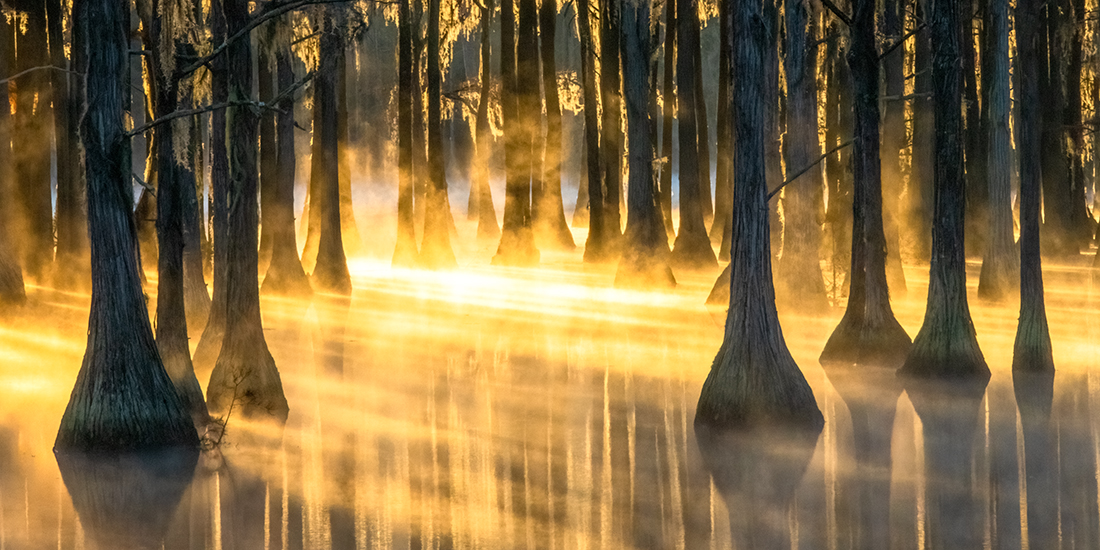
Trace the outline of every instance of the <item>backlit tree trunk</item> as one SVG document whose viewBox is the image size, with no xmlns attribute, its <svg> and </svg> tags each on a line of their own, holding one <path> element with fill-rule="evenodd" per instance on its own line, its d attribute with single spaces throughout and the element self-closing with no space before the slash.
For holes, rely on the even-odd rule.
<svg viewBox="0 0 1100 550">
<path fill-rule="evenodd" d="M 88 288 L 87 230 L 82 180 L 79 171 L 79 162 L 74 162 L 74 145 L 78 140 L 75 123 L 70 122 L 70 74 L 55 70 L 50 73 L 51 94 L 54 119 L 56 182 L 56 239 L 58 263 L 55 267 L 54 285 L 70 288 Z M 63 2 L 59 0 L 49 0 L 45 3 L 47 15 L 47 29 L 50 46 L 50 62 L 54 67 L 67 68 L 62 25 Z"/>
<path fill-rule="evenodd" d="M 543 158 L 543 177 L 541 197 L 536 197 L 536 236 L 541 235 L 540 245 L 570 250 L 576 246 L 565 218 L 561 187 L 562 143 L 562 116 L 559 97 L 555 53 L 557 0 L 542 0 L 539 11 L 540 45 L 542 68 L 542 81 L 547 115 L 545 144 Z"/>
<path fill-rule="evenodd" d="M 600 151 L 604 185 L 605 235 L 613 253 L 617 254 L 622 233 L 620 209 L 622 182 L 622 167 L 621 163 L 623 135 L 621 125 L 622 114 L 620 66 L 619 5 L 621 0 L 600 0 L 601 9 L 600 30 L 600 101 L 602 106 Z"/>
<path fill-rule="evenodd" d="M 85 65 L 78 68 L 86 80 L 86 112 L 81 125 L 88 189 L 88 214 L 91 239 L 92 293 L 87 350 L 54 444 L 58 451 L 153 449 L 180 446 L 197 447 L 198 435 L 161 362 L 151 328 L 137 270 L 135 225 L 131 215 L 132 201 L 128 137 L 124 133 L 124 91 L 128 85 L 126 28 L 129 15 L 125 5 L 113 0 L 75 0 L 74 19 L 96 22 L 97 32 L 89 32 L 85 44 Z"/>
<path fill-rule="evenodd" d="M 902 152 L 907 146 L 907 132 L 905 116 L 906 102 L 894 100 L 883 103 L 882 143 L 881 152 L 882 159 L 883 221 L 887 252 L 887 280 L 893 296 L 904 296 L 907 289 L 900 251 L 900 228 L 901 198 L 904 186 Z M 905 49 L 903 43 L 882 58 L 884 81 L 884 96 L 905 96 Z M 897 43 L 905 34 L 905 2 L 901 0 L 887 0 L 882 21 L 882 32 L 890 38 L 886 47 Z"/>
<path fill-rule="evenodd" d="M 732 120 L 730 110 L 731 35 L 730 0 L 719 0 L 719 51 L 716 166 L 715 186 L 714 219 L 709 231 L 709 235 L 712 243 L 721 245 L 729 225 L 732 221 L 732 140 Z M 720 249 L 719 260 L 728 261 L 729 250 L 725 247 Z"/>
<path fill-rule="evenodd" d="M 423 238 L 421 244 L 420 259 L 423 266 L 440 269 L 457 267 L 450 240 L 451 219 L 447 197 L 447 188 L 442 135 L 441 99 L 440 36 L 440 0 L 429 0 L 427 53 L 428 105 L 428 129 L 427 136 L 430 186 L 428 191 Z"/>
<path fill-rule="evenodd" d="M 413 149 L 413 133 L 412 102 L 414 71 L 412 45 L 411 17 L 409 0 L 399 0 L 399 13 L 398 17 L 399 33 L 399 71 L 397 104 L 398 108 L 398 136 L 397 140 L 399 188 L 398 192 L 397 233 L 397 240 L 392 262 L 395 267 L 409 267 L 418 264 L 419 253 L 415 231 Z"/>
<path fill-rule="evenodd" d="M 481 87 L 477 113 L 475 146 L 477 159 L 474 184 L 476 188 L 478 221 L 477 236 L 479 241 L 497 241 L 500 237 L 500 228 L 492 198 L 490 183 L 490 167 L 494 139 L 489 123 L 490 102 L 492 94 L 490 62 L 491 56 L 491 23 L 493 19 L 494 7 L 494 0 L 485 0 L 485 8 L 482 12 L 480 61 L 481 75 Z"/>
<path fill-rule="evenodd" d="M 9 305 L 22 304 L 26 298 L 23 276 L 18 249 L 13 241 L 19 227 L 14 221 L 14 216 L 17 210 L 17 203 L 13 200 L 16 191 L 12 161 L 10 105 L 0 106 L 0 304 Z M 10 73 L 9 61 L 13 58 L 14 37 L 12 25 L 4 18 L 0 18 L 0 73 Z"/>
<path fill-rule="evenodd" d="M 591 8 L 589 0 L 578 0 L 578 23 L 581 46 L 582 64 L 582 83 L 584 107 L 585 167 L 587 182 L 589 213 L 589 232 L 585 247 L 584 262 L 603 262 L 612 258 L 610 239 L 607 235 L 607 223 L 605 219 L 604 196 L 601 172 L 599 122 L 595 75 L 595 54 L 591 31 Z"/>
<path fill-rule="evenodd" d="M 676 18 L 676 0 L 665 0 L 665 9 L 664 67 L 662 80 L 663 94 L 662 130 L 661 139 L 661 167 L 659 185 L 660 205 L 668 239 L 674 239 L 676 232 L 672 216 L 673 139 L 676 102 L 675 77 L 675 56 L 677 27 Z"/>
</svg>

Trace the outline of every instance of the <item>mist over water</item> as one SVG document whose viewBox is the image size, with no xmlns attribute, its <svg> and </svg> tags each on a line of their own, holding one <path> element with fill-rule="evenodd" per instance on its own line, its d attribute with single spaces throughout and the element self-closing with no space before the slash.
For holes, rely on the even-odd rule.
<svg viewBox="0 0 1100 550">
<path fill-rule="evenodd" d="M 364 238 L 365 252 L 349 261 L 355 290 L 349 305 L 323 296 L 307 303 L 264 298 L 264 330 L 291 408 L 285 430 L 230 417 L 222 446 L 197 457 L 129 457 L 75 465 L 51 453 L 56 429 L 85 349 L 88 296 L 28 286 L 29 306 L 9 313 L 0 328 L 0 549 L 75 548 L 509 548 L 772 548 L 764 544 L 738 545 L 738 516 L 766 513 L 796 548 L 1090 548 L 1100 540 L 1097 484 L 1100 335 L 1100 299 L 1085 268 L 1048 266 L 1046 295 L 1057 369 L 1047 420 L 1016 402 L 1043 403 L 1043 391 L 1014 388 L 1010 366 L 1018 306 L 984 304 L 974 296 L 978 265 L 969 265 L 971 311 L 993 379 L 974 396 L 931 392 L 913 396 L 888 377 L 839 377 L 816 359 L 843 310 L 837 305 L 825 316 L 807 317 L 795 306 L 781 305 L 780 316 L 787 344 L 815 393 L 827 422 L 787 510 L 730 509 L 705 466 L 692 424 L 696 399 L 722 338 L 723 310 L 702 305 L 716 274 L 679 274 L 676 289 L 650 292 L 614 289 L 614 266 L 583 265 L 581 252 L 544 252 L 540 269 L 501 269 L 487 265 L 495 247 L 473 245 L 474 226 L 457 215 L 459 270 L 437 272 L 390 269 L 392 217 L 360 213 Z M 892 304 L 910 336 L 918 330 L 926 305 L 927 267 L 906 266 L 909 293 Z M 203 388 L 210 373 L 198 372 Z"/>
</svg>

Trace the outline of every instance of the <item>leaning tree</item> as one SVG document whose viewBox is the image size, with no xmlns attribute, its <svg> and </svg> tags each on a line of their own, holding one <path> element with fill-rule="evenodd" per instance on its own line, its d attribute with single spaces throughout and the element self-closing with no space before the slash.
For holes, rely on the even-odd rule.
<svg viewBox="0 0 1100 550">
<path fill-rule="evenodd" d="M 136 231 L 132 211 L 129 138 L 125 131 L 124 103 L 128 72 L 129 48 L 126 40 L 129 15 L 126 4 L 111 0 L 79 0 L 74 3 L 73 20 L 96 21 L 96 32 L 90 32 L 75 47 L 83 50 L 85 64 L 78 69 L 85 75 L 85 113 L 80 125 L 86 171 L 92 290 L 87 349 L 71 396 L 61 421 L 54 448 L 61 450 L 108 450 L 143 449 L 198 445 L 198 436 L 187 410 L 165 370 L 156 347 L 142 291 L 136 254 Z"/>
<path fill-rule="evenodd" d="M 963 169 L 963 154 L 961 114 L 962 70 L 958 63 L 962 35 L 959 31 L 962 3 L 957 0 L 937 0 L 932 6 L 929 19 L 932 47 L 932 72 L 935 137 L 934 210 L 929 288 L 924 322 L 899 373 L 910 377 L 946 377 L 988 379 L 990 372 L 979 347 L 967 303 L 964 243 L 965 177 Z"/>
</svg>

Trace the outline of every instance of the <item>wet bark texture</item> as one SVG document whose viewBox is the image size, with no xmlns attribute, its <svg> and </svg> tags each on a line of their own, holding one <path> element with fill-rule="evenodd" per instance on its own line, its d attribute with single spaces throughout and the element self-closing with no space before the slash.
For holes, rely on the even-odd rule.
<svg viewBox="0 0 1100 550">
<path fill-rule="evenodd" d="M 1009 73 L 1009 8 L 1007 0 L 989 0 L 985 47 L 986 53 L 983 57 L 983 87 L 988 88 L 983 114 L 987 125 L 987 171 L 989 191 L 987 238 L 978 287 L 978 298 L 1000 301 L 1006 299 L 1018 285 L 1019 258 L 1015 242 L 1011 183 L 1012 161 L 1009 119 L 1011 108 Z M 1040 122 L 1033 120 L 1026 123 L 1034 125 Z M 1034 25 L 1030 21 L 1020 26 Z M 1035 44 L 1029 44 L 1027 48 L 1034 48 Z"/>
<path fill-rule="evenodd" d="M 988 380 L 990 372 L 978 345 L 967 302 L 964 241 L 965 177 L 963 171 L 962 114 L 962 69 L 958 62 L 960 51 L 960 21 L 963 6 L 959 0 L 936 0 L 929 14 L 930 37 L 932 44 L 932 73 L 935 128 L 935 206 L 932 239 L 933 245 L 927 306 L 924 322 L 899 373 L 906 376 L 921 378 L 967 378 Z"/>
<path fill-rule="evenodd" d="M 637 286 L 643 288 L 675 285 L 675 280 L 668 263 L 669 250 L 655 191 L 652 159 L 654 155 L 651 128 L 651 115 L 647 88 L 650 82 L 649 43 L 649 3 L 629 0 L 623 3 L 621 27 L 624 86 L 624 95 L 627 111 L 629 185 L 628 202 L 628 216 L 623 248 L 615 280 L 616 286 Z"/>
<path fill-rule="evenodd" d="M 694 424 L 717 428 L 742 428 L 765 423 L 778 422 L 820 431 L 824 423 L 812 391 L 786 347 L 775 307 L 775 296 L 772 278 L 765 172 L 765 141 L 767 122 L 767 98 L 759 86 L 734 87 L 734 139 L 738 145 L 734 152 L 734 222 L 730 300 L 723 342 L 702 389 Z M 767 43 L 766 18 L 758 1 L 738 2 L 738 11 L 734 16 L 734 82 L 760 82 L 763 78 Z"/>
<path fill-rule="evenodd" d="M 174 389 L 157 352 L 141 288 L 136 255 L 136 228 L 131 213 L 129 141 L 124 132 L 123 108 L 127 81 L 128 46 L 126 40 L 128 12 L 115 0 L 77 0 L 74 7 L 74 18 L 97 22 L 97 32 L 87 34 L 86 65 L 80 67 L 86 78 L 86 112 L 81 124 L 88 188 L 88 210 L 93 280 L 87 350 L 54 444 L 57 450 L 96 450 L 153 449 L 174 446 L 198 446 L 198 436 L 186 409 Z"/>
<path fill-rule="evenodd" d="M 1045 310 L 1040 251 L 1040 219 L 1042 168 L 1040 151 L 1042 147 L 1042 112 L 1037 79 L 1024 77 L 1021 81 L 1020 143 L 1020 315 L 1013 353 L 1013 371 L 1052 372 L 1054 368 L 1048 324 Z M 1038 48 L 1040 42 L 1038 38 L 1041 4 L 1036 0 L 1022 0 L 1018 6 L 1017 25 L 1019 70 L 1032 75 L 1037 69 L 1038 59 L 1044 52 Z"/>
<path fill-rule="evenodd" d="M 213 414 L 225 415 L 231 406 L 246 418 L 271 418 L 284 423 L 289 410 L 279 376 L 264 337 L 260 313 L 258 285 L 256 278 L 258 258 L 257 149 L 258 115 L 249 106 L 234 106 L 226 110 L 228 163 L 229 170 L 228 193 L 231 198 L 227 214 L 226 319 L 225 337 L 207 389 L 208 405 Z M 252 97 L 251 44 L 244 39 L 230 44 L 225 54 L 226 60 L 228 95 L 231 102 L 250 101 Z M 248 21 L 248 0 L 223 0 L 226 28 L 229 35 L 240 30 Z"/>
</svg>

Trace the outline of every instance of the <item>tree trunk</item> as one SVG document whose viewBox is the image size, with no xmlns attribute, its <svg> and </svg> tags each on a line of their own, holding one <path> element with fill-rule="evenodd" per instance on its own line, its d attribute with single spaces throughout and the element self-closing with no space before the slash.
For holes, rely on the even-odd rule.
<svg viewBox="0 0 1100 550">
<path fill-rule="evenodd" d="M 997 301 L 1006 299 L 1018 284 L 1019 260 L 1015 242 L 1011 182 L 1012 162 L 1009 120 L 1010 113 L 1009 70 L 1009 8 L 1007 0 L 989 0 L 986 34 L 982 72 L 983 87 L 988 89 L 988 101 L 983 110 L 987 126 L 987 170 L 989 191 L 987 239 L 978 288 L 979 298 Z M 1040 121 L 1032 119 L 1027 124 L 1038 125 Z M 1031 62 L 1037 62 L 1033 50 Z M 1029 114 L 1035 109 L 1034 105 L 1029 108 Z M 1026 26 L 1035 26 L 1031 21 Z M 1034 162 L 1033 157 L 1026 162 Z"/>
<path fill-rule="evenodd" d="M 98 31 L 87 35 L 84 66 L 78 67 L 86 82 L 86 112 L 81 125 L 87 175 L 89 229 L 91 236 L 92 296 L 87 348 L 77 380 L 60 425 L 55 444 L 56 450 L 98 450 L 113 451 L 199 445 L 197 433 L 161 362 L 153 336 L 137 271 L 135 226 L 131 213 L 128 137 L 124 134 L 124 91 L 128 83 L 127 9 L 115 0 L 75 0 L 74 20 L 94 21 Z"/>
<path fill-rule="evenodd" d="M 784 342 L 775 305 L 775 293 L 772 281 L 765 166 L 765 139 L 769 122 L 767 102 L 774 98 L 765 97 L 762 86 L 735 86 L 732 95 L 735 121 L 734 134 L 734 210 L 730 299 L 723 341 L 702 389 L 695 417 L 695 427 L 724 428 L 749 428 L 767 423 L 779 422 L 817 434 L 823 428 L 824 420 L 811 390 Z M 738 82 L 761 82 L 764 78 L 768 22 L 758 1 L 739 2 L 733 25 L 733 81 Z M 680 20 L 684 21 L 691 12 L 680 11 Z"/>
<path fill-rule="evenodd" d="M 84 199 L 80 184 L 79 163 L 73 161 L 73 145 L 77 140 L 75 124 L 70 123 L 69 74 L 55 70 L 50 72 L 54 120 L 56 179 L 56 233 L 57 257 L 61 260 L 55 267 L 54 284 L 62 288 L 87 289 L 90 281 L 87 252 L 87 227 L 84 212 Z M 46 0 L 47 29 L 50 46 L 50 61 L 53 66 L 63 68 L 68 67 L 65 55 L 62 22 L 62 0 Z"/>
<path fill-rule="evenodd" d="M 1095 228 L 1095 222 L 1091 216 L 1086 203 L 1087 184 L 1085 180 L 1084 159 L 1085 155 L 1082 86 L 1083 51 L 1082 36 L 1082 22 L 1087 21 L 1091 15 L 1085 12 L 1084 0 L 1072 0 L 1073 11 L 1070 30 L 1070 49 L 1068 63 L 1069 74 L 1066 80 L 1066 102 L 1063 118 L 1063 122 L 1069 133 L 1069 140 L 1068 144 L 1072 177 L 1070 184 L 1067 213 L 1069 224 L 1070 236 L 1079 250 L 1089 245 Z"/>
<path fill-rule="evenodd" d="M 964 0 L 961 17 L 961 59 L 964 85 L 965 147 L 965 167 L 967 182 L 966 228 L 967 239 L 966 246 L 968 255 L 978 255 L 985 249 L 987 237 L 984 231 L 988 225 L 988 182 L 985 163 L 986 157 L 984 149 L 987 145 L 982 135 L 981 108 L 977 86 L 977 55 L 974 45 L 974 27 L 973 22 L 974 0 Z"/>
<path fill-rule="evenodd" d="M 621 163 L 623 138 L 621 123 L 622 118 L 620 65 L 619 0 L 600 0 L 601 9 L 600 30 L 600 101 L 602 106 L 600 151 L 603 176 L 605 237 L 612 253 L 618 255 L 622 231 L 620 205 L 622 185 L 622 168 Z"/>
<path fill-rule="evenodd" d="M 963 167 L 962 118 L 962 69 L 959 63 L 960 22 L 962 7 L 960 0 L 937 0 L 929 16 L 930 37 L 933 50 L 931 59 L 935 129 L 935 169 L 934 188 L 935 204 L 929 289 L 925 319 L 899 374 L 919 378 L 965 378 L 988 381 L 990 373 L 978 345 L 967 302 L 964 242 L 965 178 Z"/>
<path fill-rule="evenodd" d="M 1042 172 L 1043 235 L 1048 242 L 1047 252 L 1061 256 L 1070 256 L 1080 253 L 1072 233 L 1070 188 L 1072 175 L 1065 145 L 1067 135 L 1064 122 L 1066 71 L 1064 27 L 1067 8 L 1065 0 L 1046 4 L 1046 49 L 1049 54 L 1041 57 L 1039 69 L 1041 77 L 1039 93 L 1043 100 Z"/>
<path fill-rule="evenodd" d="M 595 54 L 591 31 L 591 10 L 589 0 L 578 0 L 578 22 L 582 56 L 582 81 L 584 109 L 585 158 L 589 213 L 589 232 L 585 247 L 584 262 L 604 262 L 612 259 L 610 240 L 607 236 L 605 216 L 603 184 L 600 174 L 601 159 L 599 153 L 599 129 L 595 74 Z"/>
<path fill-rule="evenodd" d="M 851 31 L 852 39 L 848 54 L 855 102 L 855 137 L 853 159 L 854 188 L 851 262 L 848 303 L 845 314 L 829 339 L 821 355 L 821 361 L 892 367 L 902 363 L 912 342 L 894 316 L 890 304 L 886 273 L 886 248 L 882 212 L 881 170 L 879 152 L 879 57 L 876 46 L 874 0 L 855 0 Z"/>
<path fill-rule="evenodd" d="M 805 311 L 823 311 L 828 307 L 819 259 L 821 229 L 820 220 L 823 181 L 820 169 L 811 169 L 783 189 L 784 211 L 786 219 L 782 254 L 779 265 L 780 299 Z M 816 39 L 816 15 L 810 2 L 789 0 L 785 6 L 786 48 L 785 66 L 787 90 L 785 161 L 789 171 L 799 170 L 817 159 L 821 152 L 817 130 L 817 98 L 816 71 L 817 48 L 811 45 Z"/>
<path fill-rule="evenodd" d="M 229 164 L 226 145 L 226 109 L 212 111 L 209 144 L 211 151 L 211 178 L 210 182 L 213 243 L 213 295 L 208 320 L 193 355 L 193 364 L 198 376 L 203 379 L 214 367 L 220 353 L 226 329 L 227 307 L 227 279 L 228 253 Z M 228 73 L 225 54 L 212 59 L 210 66 L 211 103 L 223 103 L 229 100 L 228 85 Z M 213 43 L 223 43 L 227 35 L 226 24 L 222 0 L 211 1 L 210 24 Z"/>
<path fill-rule="evenodd" d="M 259 266 L 260 273 L 265 273 L 269 268 L 273 246 L 273 236 L 275 229 L 273 216 L 274 210 L 273 206 L 277 176 L 277 152 L 275 122 L 275 112 L 265 111 L 260 114 L 260 147 L 259 151 L 260 179 L 260 220 Z M 275 94 L 272 53 L 266 50 L 277 47 L 270 43 L 275 40 L 275 36 L 271 35 L 265 46 L 261 46 L 257 61 L 258 94 L 262 101 L 269 101 Z M 264 30 L 271 32 L 271 28 Z"/>
<path fill-rule="evenodd" d="M 882 167 L 883 217 L 887 251 L 887 281 L 894 296 L 904 296 L 907 290 L 900 249 L 900 229 L 899 225 L 904 178 L 902 162 L 902 149 L 907 147 L 907 132 L 905 116 L 906 104 L 903 100 L 883 102 L 882 146 L 884 163 Z M 905 96 L 905 48 L 900 45 L 882 59 L 886 96 Z M 893 44 L 905 34 L 905 4 L 903 0 L 887 0 L 885 4 L 882 32 L 891 39 L 887 44 Z"/>
<path fill-rule="evenodd" d="M 615 280 L 616 286 L 636 286 L 642 288 L 657 286 L 675 286 L 675 280 L 668 263 L 669 252 L 666 235 L 654 188 L 653 166 L 654 150 L 652 141 L 648 86 L 650 81 L 649 44 L 649 1 L 623 1 L 621 26 L 624 94 L 627 110 L 629 187 L 627 228 L 624 237 L 624 244 Z"/>
<path fill-rule="evenodd" d="M 413 152 L 412 133 L 413 126 L 412 113 L 412 101 L 414 70 L 412 48 L 412 33 L 409 0 L 399 0 L 399 48 L 398 117 L 398 137 L 397 141 L 399 186 L 398 195 L 398 217 L 397 240 L 392 262 L 395 267 L 411 267 L 419 262 L 419 254 L 415 231 Z"/>
<path fill-rule="evenodd" d="M 339 84 L 337 88 L 337 131 L 339 174 L 339 214 L 343 245 L 346 254 L 358 254 L 362 247 L 362 242 L 355 218 L 351 186 L 352 174 L 350 153 L 349 130 L 350 103 L 347 94 L 348 90 L 347 59 L 347 46 L 342 39 L 340 51 L 340 62 L 337 68 Z M 344 22 L 343 27 L 347 28 L 348 24 Z"/>
<path fill-rule="evenodd" d="M 16 80 L 16 98 L 13 136 L 19 136 L 13 142 L 14 160 L 20 210 L 17 233 L 23 237 L 20 241 L 22 245 L 21 256 L 27 276 L 41 282 L 48 275 L 54 252 L 53 211 L 51 200 L 51 130 L 49 73 L 36 69 Z M 17 37 L 16 71 L 23 71 L 49 64 L 46 23 L 45 2 L 39 1 L 13 6 L 26 14 Z"/>
<path fill-rule="evenodd" d="M 204 278 L 201 217 L 199 202 L 203 187 L 201 158 L 202 154 L 202 140 L 198 117 L 189 117 L 185 123 L 187 135 L 187 151 L 183 157 L 189 161 L 175 166 L 182 194 L 181 211 L 182 220 L 184 301 L 189 334 L 200 334 L 208 321 L 211 304 L 210 295 Z M 180 105 L 182 109 L 196 109 L 192 88 L 187 86 L 186 91 L 181 91 Z"/>
<path fill-rule="evenodd" d="M 344 250 L 341 218 L 340 173 L 347 168 L 339 161 L 339 88 L 344 85 L 340 68 L 345 61 L 342 27 L 338 22 L 337 6 L 328 6 L 325 10 L 323 28 L 319 46 L 319 63 L 314 92 L 314 144 L 311 175 L 311 188 L 316 191 L 312 198 L 310 208 L 319 210 L 321 221 L 315 266 L 311 277 L 314 288 L 319 292 L 350 297 L 352 287 Z"/>
<path fill-rule="evenodd" d="M 908 193 L 909 201 L 909 215 L 908 224 L 914 245 L 913 253 L 917 260 L 922 262 L 930 259 L 932 229 L 934 202 L 933 188 L 934 170 L 934 125 L 931 98 L 919 97 L 911 101 L 912 117 L 912 129 L 911 168 Z M 920 94 L 931 93 L 933 88 L 931 63 L 932 49 L 930 31 L 926 30 L 914 35 L 914 93 Z M 924 20 L 928 18 L 928 9 L 924 3 L 916 2 L 916 17 Z"/>
<path fill-rule="evenodd" d="M 829 232 L 831 267 L 830 279 L 834 304 L 839 302 L 843 278 L 852 275 L 847 272 L 851 259 L 853 192 L 851 174 L 851 148 L 846 148 L 825 159 L 828 191 L 828 202 L 825 219 Z M 837 146 L 853 137 L 852 120 L 851 79 L 844 52 L 836 39 L 826 43 L 826 59 L 829 64 L 826 94 L 826 150 Z M 828 33 L 832 35 L 843 32 L 840 21 L 835 21 L 830 25 Z"/>
<path fill-rule="evenodd" d="M 557 0 L 542 0 L 539 12 L 540 48 L 542 67 L 542 80 L 547 118 L 543 162 L 543 173 L 542 192 L 536 207 L 536 235 L 541 246 L 571 251 L 576 247 L 571 232 L 565 218 L 561 187 L 562 143 L 562 116 L 559 97 L 555 54 L 557 7 Z"/>
<path fill-rule="evenodd" d="M 697 0 L 679 0 L 677 7 L 678 38 L 677 63 L 676 71 L 679 132 L 679 148 L 680 226 L 672 253 L 672 265 L 679 269 L 712 269 L 717 267 L 717 261 L 706 231 L 701 195 L 704 191 L 700 177 L 698 149 L 699 136 L 696 123 L 696 96 L 693 92 L 695 73 L 698 69 L 695 65 L 695 52 L 698 48 L 697 37 L 698 15 Z"/>
<path fill-rule="evenodd" d="M 277 147 L 275 196 L 271 206 L 275 231 L 272 237 L 272 258 L 261 288 L 262 293 L 309 299 L 312 294 L 312 288 L 299 259 L 294 222 L 294 193 L 296 165 L 295 143 L 294 98 L 287 98 L 279 106 L 280 112 L 276 115 Z M 292 52 L 290 44 L 282 44 L 275 52 L 276 73 L 279 90 L 284 90 L 294 84 Z"/>
<path fill-rule="evenodd" d="M 427 52 L 428 106 L 428 151 L 430 187 L 428 191 L 424 230 L 420 254 L 421 265 L 435 269 L 453 268 L 457 266 L 450 240 L 451 217 L 447 197 L 448 187 L 445 169 L 442 133 L 441 98 L 442 75 L 440 65 L 440 0 L 429 0 Z"/>
<path fill-rule="evenodd" d="M 14 200 L 16 189 L 13 176 L 10 104 L 0 106 L 0 305 L 17 305 L 26 302 L 25 288 L 20 260 L 14 237 L 19 234 L 14 218 L 17 211 L 17 204 Z M 0 73 L 7 74 L 11 72 L 9 62 L 13 59 L 14 41 L 13 26 L 4 18 L 0 18 Z"/>
<path fill-rule="evenodd" d="M 698 138 L 697 143 L 699 163 L 700 200 L 703 211 L 704 225 L 708 227 L 713 223 L 713 206 L 710 168 L 711 164 L 709 124 L 707 113 L 706 97 L 702 81 L 702 74 L 704 67 L 702 60 L 702 48 L 699 25 L 693 25 L 691 31 L 694 35 L 693 39 L 697 47 L 693 51 L 695 58 L 695 71 L 692 89 L 695 95 L 695 110 Z"/>
<path fill-rule="evenodd" d="M 1054 368 L 1049 331 L 1045 309 L 1040 250 L 1040 219 L 1042 168 L 1040 151 L 1042 147 L 1042 106 L 1037 79 L 1024 77 L 1021 81 L 1020 143 L 1020 314 L 1013 352 L 1013 371 L 1052 372 Z M 1038 0 L 1022 0 L 1017 8 L 1017 37 L 1019 70 L 1027 74 L 1036 74 L 1039 64 L 1038 58 L 1046 53 L 1038 48 L 1042 42 L 1038 39 L 1041 21 L 1040 12 L 1042 5 Z M 1008 6 L 997 6 L 994 17 L 1006 14 Z M 996 5 L 1002 1 L 992 0 Z"/>
<path fill-rule="evenodd" d="M 714 217 L 709 233 L 711 243 L 721 245 L 728 226 L 732 221 L 732 183 L 731 168 L 732 144 L 731 140 L 732 128 L 732 120 L 730 110 L 731 35 L 730 0 L 720 0 L 718 5 L 719 15 L 719 50 L 718 95 L 716 128 L 717 138 L 714 213 Z M 720 252 L 719 257 L 721 261 L 729 261 L 728 249 L 724 249 L 725 255 Z"/>
<path fill-rule="evenodd" d="M 174 148 L 174 124 L 168 123 L 156 127 L 155 151 L 159 186 L 156 196 L 156 217 L 158 260 L 156 320 L 156 343 L 162 361 L 181 399 L 188 409 L 197 426 L 206 421 L 208 415 L 202 392 L 194 372 L 190 354 L 184 297 L 182 217 L 184 194 L 193 192 L 190 181 L 185 185 L 177 163 Z M 152 54 L 149 58 L 152 106 L 155 120 L 176 111 L 178 107 L 177 80 L 173 75 L 174 59 L 164 59 L 162 51 L 174 56 L 176 50 L 173 29 L 165 27 L 165 18 L 154 15 L 163 12 L 160 0 L 153 0 L 138 10 L 146 15 L 143 25 L 147 28 Z M 163 45 L 166 40 L 172 45 L 167 48 Z"/>
<path fill-rule="evenodd" d="M 676 229 L 673 222 L 672 207 L 673 139 L 676 102 L 675 77 L 675 59 L 677 27 L 676 16 L 676 0 L 665 0 L 665 27 L 663 85 L 663 102 L 661 146 L 661 166 L 659 186 L 660 205 L 668 240 L 675 239 Z"/>
<path fill-rule="evenodd" d="M 481 15 L 481 39 L 480 62 L 481 86 L 477 114 L 475 143 L 477 159 L 475 173 L 475 183 L 477 198 L 477 212 L 478 216 L 477 239 L 481 242 L 492 242 L 500 239 L 500 227 L 497 220 L 495 206 L 492 199 L 490 184 L 490 166 L 492 157 L 493 137 L 489 122 L 489 108 L 492 94 L 491 77 L 491 26 L 494 10 L 493 0 L 485 0 L 485 7 Z"/>
<path fill-rule="evenodd" d="M 213 414 L 224 415 L 232 405 L 245 418 L 273 417 L 280 424 L 285 422 L 289 410 L 278 372 L 266 344 L 261 321 L 258 287 L 256 279 L 258 257 L 257 148 L 258 116 L 250 106 L 237 106 L 226 109 L 227 138 L 229 167 L 229 193 L 238 199 L 230 202 L 227 216 L 226 327 L 224 341 L 208 385 L 208 406 Z M 233 103 L 252 100 L 251 43 L 246 40 L 237 40 L 225 52 L 229 101 Z M 248 23 L 248 0 L 223 0 L 227 33 L 231 36 Z"/>
<path fill-rule="evenodd" d="M 538 264 L 539 252 L 534 243 L 531 215 L 531 182 L 533 171 L 533 133 L 541 108 L 538 104 L 537 16 L 534 4 L 529 0 L 520 0 L 519 32 L 517 38 L 512 0 L 503 0 L 501 4 L 502 18 L 502 69 L 506 171 L 506 191 L 504 219 L 500 244 L 492 261 L 493 265 L 530 266 Z"/>
</svg>

